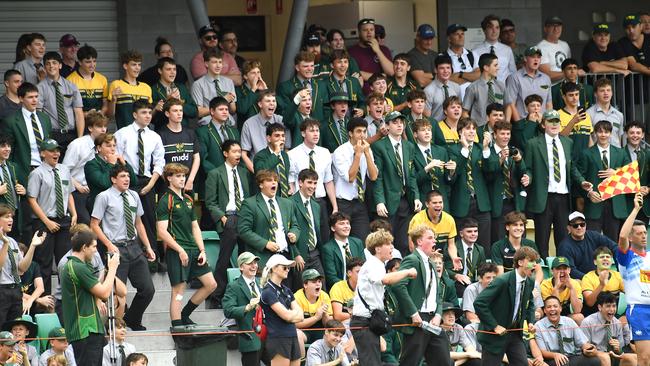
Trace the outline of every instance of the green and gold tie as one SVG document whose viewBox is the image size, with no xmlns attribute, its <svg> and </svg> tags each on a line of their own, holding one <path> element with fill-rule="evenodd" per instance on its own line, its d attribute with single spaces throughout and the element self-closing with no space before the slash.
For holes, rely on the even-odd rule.
<svg viewBox="0 0 650 366">
<path fill-rule="evenodd" d="M 11 271 L 14 282 L 15 285 L 19 285 L 21 284 L 21 280 L 16 261 L 15 257 L 16 251 L 10 247 L 8 249 L 8 254 L 10 263 Z M 8 239 L 5 239 L 3 244 L 6 245 L 10 245 Z"/>
<path fill-rule="evenodd" d="M 68 119 L 65 110 L 64 99 L 63 94 L 61 90 L 61 86 L 56 82 L 51 83 L 55 89 L 56 106 L 57 114 L 57 120 L 59 125 L 59 129 L 63 130 L 68 128 Z"/>
<path fill-rule="evenodd" d="M 273 199 L 268 199 L 268 201 L 270 209 L 270 225 L 269 227 L 270 241 L 276 242 L 276 232 L 278 228 L 278 224 L 276 214 L 276 210 L 275 206 L 274 201 Z"/>
<path fill-rule="evenodd" d="M 472 151 L 472 147 L 470 144 L 469 150 L 469 154 L 466 161 L 467 179 L 467 185 L 469 190 L 471 194 L 474 194 L 475 192 L 474 182 L 473 177 L 471 159 Z"/>
<path fill-rule="evenodd" d="M 145 167 L 144 150 L 144 146 L 143 137 L 144 129 L 139 129 L 138 132 L 138 174 L 140 175 L 144 175 L 145 173 Z"/>
<path fill-rule="evenodd" d="M 287 177 L 287 170 L 285 162 L 281 154 L 277 157 L 279 158 L 278 171 L 280 187 L 280 193 L 281 197 L 286 198 L 289 196 L 289 187 Z"/>
<path fill-rule="evenodd" d="M 362 176 L 359 167 L 359 169 L 356 176 L 355 183 L 358 195 L 358 198 L 360 202 L 364 202 L 365 198 L 365 189 L 364 189 Z"/>
<path fill-rule="evenodd" d="M 602 161 L 603 169 L 605 170 L 609 169 L 609 164 L 607 156 L 607 150 L 603 150 L 602 153 Z"/>
<path fill-rule="evenodd" d="M 444 98 L 444 100 L 447 100 L 449 97 L 449 86 L 447 84 L 443 84 Z"/>
<path fill-rule="evenodd" d="M 496 102 L 496 99 L 494 89 L 494 85 L 493 87 L 494 82 L 492 81 L 490 81 L 487 83 L 488 87 L 488 104 L 491 104 Z"/>
<path fill-rule="evenodd" d="M 215 90 L 217 95 L 218 96 L 222 97 L 224 94 L 219 85 L 219 81 L 218 79 L 214 79 Z"/>
<path fill-rule="evenodd" d="M 315 152 L 313 151 L 315 150 L 311 150 L 309 153 L 309 169 L 313 171 L 315 171 L 315 162 L 313 156 Z"/>
<path fill-rule="evenodd" d="M 559 151 L 556 142 L 556 141 L 555 137 L 552 141 L 552 145 L 553 165 L 553 174 L 555 182 L 560 182 L 561 180 L 560 166 Z"/>
<path fill-rule="evenodd" d="M 124 217 L 125 224 L 127 233 L 127 240 L 131 240 L 135 238 L 136 234 L 132 213 L 131 206 L 129 202 L 128 197 L 126 192 L 122 192 L 121 195 L 123 203 Z M 171 223 L 171 216 L 169 219 Z"/>
<path fill-rule="evenodd" d="M 510 199 L 513 198 L 513 192 L 511 186 L 511 180 L 510 161 L 507 159 L 505 159 L 502 165 L 503 183 L 503 192 L 506 199 Z"/>
<path fill-rule="evenodd" d="M 56 212 L 57 218 L 61 218 L 65 216 L 64 201 L 63 195 L 62 184 L 59 173 L 57 168 L 53 168 L 55 188 L 55 200 Z"/>
<path fill-rule="evenodd" d="M 436 176 L 435 171 L 435 167 L 431 169 L 429 173 L 431 177 L 432 183 L 432 190 L 436 190 L 439 189 L 439 183 L 437 175 Z M 426 159 L 426 163 L 427 165 L 433 161 L 433 160 L 430 149 L 426 149 L 425 152 Z"/>
<path fill-rule="evenodd" d="M 241 202 L 242 204 L 241 198 L 241 194 L 239 186 L 239 182 L 237 174 L 237 170 L 238 169 L 234 168 L 232 169 L 233 179 L 234 192 L 236 208 L 238 211 L 241 207 Z"/>
<path fill-rule="evenodd" d="M 40 145 L 43 141 L 43 134 L 40 128 L 36 118 L 36 113 L 31 113 L 31 123 L 37 145 L 41 146 Z"/>
<path fill-rule="evenodd" d="M 10 178 L 7 164 L 6 163 L 2 165 L 3 177 L 3 181 L 7 186 L 7 192 L 5 193 L 5 197 L 7 204 L 12 210 L 16 210 L 16 205 L 14 191 L 14 187 Z"/>
<path fill-rule="evenodd" d="M 338 122 L 338 126 L 339 130 L 341 145 L 342 145 L 347 142 L 348 142 L 348 136 L 345 124 L 345 120 L 344 119 L 340 119 Z"/>
<path fill-rule="evenodd" d="M 308 246 L 309 250 L 314 250 L 316 247 L 317 241 L 314 233 L 314 229 L 312 215 L 310 212 L 309 207 L 310 200 L 309 199 L 305 201 L 305 208 L 307 213 L 308 223 Z"/>
</svg>

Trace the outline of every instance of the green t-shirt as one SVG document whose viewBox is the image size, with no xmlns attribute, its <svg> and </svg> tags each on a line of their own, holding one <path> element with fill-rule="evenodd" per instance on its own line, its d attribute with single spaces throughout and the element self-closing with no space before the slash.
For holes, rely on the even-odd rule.
<svg viewBox="0 0 650 366">
<path fill-rule="evenodd" d="M 491 261 L 497 265 L 500 265 L 504 267 L 505 272 L 512 270 L 514 267 L 513 259 L 516 251 L 506 236 L 502 239 L 492 244 L 491 249 Z M 524 238 L 522 238 L 521 246 L 529 247 L 537 251 L 538 249 L 536 243 L 531 240 Z"/>
<path fill-rule="evenodd" d="M 98 283 L 98 279 L 94 274 L 92 264 L 81 261 L 78 257 L 70 256 L 68 261 L 64 266 L 61 275 L 61 290 L 64 320 L 64 326 L 66 330 L 66 337 L 69 342 L 80 340 L 88 337 L 90 333 L 104 334 L 104 329 L 101 317 L 95 302 L 95 297 L 91 294 L 90 289 Z"/>
<path fill-rule="evenodd" d="M 183 249 L 197 249 L 197 245 L 192 234 L 192 222 L 196 220 L 193 208 L 193 201 L 186 195 L 182 198 L 173 192 L 169 190 L 159 199 L 157 210 L 157 221 L 169 221 L 167 230 Z M 170 206 L 170 196 L 172 201 Z"/>
</svg>

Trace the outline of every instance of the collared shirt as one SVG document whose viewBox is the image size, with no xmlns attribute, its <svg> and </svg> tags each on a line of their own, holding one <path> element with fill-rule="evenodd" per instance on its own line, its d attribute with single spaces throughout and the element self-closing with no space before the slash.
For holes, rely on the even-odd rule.
<svg viewBox="0 0 650 366">
<path fill-rule="evenodd" d="M 372 116 L 368 115 L 363 119 L 368 123 L 367 132 L 367 137 L 369 138 L 379 133 L 380 128 L 382 124 L 385 124 L 384 120 L 383 122 L 383 117 L 377 120 L 378 122 L 376 125 L 375 120 Z"/>
<path fill-rule="evenodd" d="M 444 86 L 447 86 L 448 96 L 460 96 L 460 85 L 450 80 L 444 83 L 436 77 L 432 82 L 427 85 L 423 90 L 426 96 L 426 106 L 431 112 L 431 117 L 436 120 L 440 120 L 444 118 L 443 105 L 445 98 Z"/>
<path fill-rule="evenodd" d="M 474 306 L 474 302 L 477 297 L 484 289 L 480 282 L 476 282 L 467 286 L 463 293 L 462 302 L 462 311 L 469 311 L 473 313 L 476 313 Z"/>
<path fill-rule="evenodd" d="M 577 355 L 581 353 L 581 347 L 589 341 L 577 324 L 570 317 L 561 316 L 558 324 L 562 338 L 563 350 L 559 349 L 558 335 L 555 325 L 551 323 L 549 319 L 545 317 L 536 323 L 534 326 L 540 330 L 535 333 L 535 338 L 541 350 L 552 352 L 558 352 L 567 355 Z"/>
<path fill-rule="evenodd" d="M 36 111 L 32 112 L 23 107 L 21 109 L 24 121 L 25 121 L 27 133 L 30 145 L 30 166 L 39 166 L 41 162 L 39 147 L 36 141 L 35 133 L 32 127 L 31 116 L 34 115 L 42 135 L 44 136 L 45 131 L 38 115 Z"/>
<path fill-rule="evenodd" d="M 519 272 L 515 271 L 516 281 L 515 283 L 516 287 L 515 299 L 513 311 L 513 318 L 512 316 L 513 321 L 515 321 L 517 316 L 519 307 L 521 306 L 520 302 L 521 296 L 521 292 L 524 290 L 526 278 L 520 275 Z"/>
<path fill-rule="evenodd" d="M 10 258 L 7 256 L 3 265 L 0 272 L 0 284 L 4 285 L 7 284 L 14 284 L 15 282 L 12 272 Z M 13 255 L 15 259 L 16 266 L 18 266 L 20 262 L 23 258 L 23 254 L 19 249 L 18 244 L 12 237 L 7 236 L 9 246 L 8 251 L 8 255 Z M 6 245 L 0 240 L 0 250 Z"/>
<path fill-rule="evenodd" d="M 100 194 L 96 198 L 91 216 L 101 221 L 101 227 L 103 232 L 112 243 L 117 243 L 134 239 L 128 237 L 125 222 L 124 206 L 123 199 L 119 190 L 113 186 Z M 136 215 L 141 217 L 144 213 L 141 201 L 136 191 L 130 190 L 126 190 L 126 196 L 132 213 L 131 217 L 135 225 Z"/>
<path fill-rule="evenodd" d="M 606 148 L 602 148 L 600 145 L 596 145 L 598 149 L 601 160 L 603 160 L 604 155 L 607 159 L 608 163 L 608 169 L 610 166 L 611 162 L 611 158 L 609 144 Z"/>
<path fill-rule="evenodd" d="M 638 147 L 638 148 L 636 149 L 631 146 L 632 145 L 626 144 L 626 147 L 630 155 L 631 161 L 634 161 L 638 159 L 637 152 L 637 149 L 640 152 L 641 151 L 641 147 Z"/>
<path fill-rule="evenodd" d="M 233 103 L 236 103 L 236 96 L 234 84 L 230 78 L 220 75 L 213 77 L 208 74 L 205 74 L 193 83 L 191 89 L 191 94 L 193 99 L 197 106 L 209 107 L 211 99 L 220 96 L 224 96 L 231 92 L 235 97 Z M 208 115 L 203 117 L 199 120 L 199 125 L 204 125 L 210 122 L 212 116 Z M 215 80 L 217 80 L 221 93 L 218 94 L 215 85 Z"/>
<path fill-rule="evenodd" d="M 28 196 L 34 198 L 47 217 L 56 217 L 56 205 L 55 184 L 53 167 L 46 163 L 43 163 L 29 174 L 27 192 Z M 64 212 L 68 214 L 68 199 L 73 189 L 70 172 L 66 166 L 61 164 L 56 165 L 61 182 Z"/>
<path fill-rule="evenodd" d="M 460 351 L 464 351 L 473 345 L 469 340 L 468 336 L 462 326 L 458 323 L 454 323 L 450 329 L 445 331 L 449 341 L 452 353 L 453 352 L 457 351 L 457 347 L 461 346 L 462 350 Z"/>
<path fill-rule="evenodd" d="M 449 48 L 448 47 L 447 54 L 452 58 L 452 71 L 455 73 L 461 72 L 467 73 L 471 72 L 478 67 L 478 59 L 474 58 L 471 63 L 468 55 L 472 53 L 465 48 L 462 49 L 462 53 L 459 55 Z M 471 82 L 467 81 L 460 85 L 461 92 L 460 94 L 461 98 L 463 97 L 467 88 Z"/>
<path fill-rule="evenodd" d="M 499 66 L 497 79 L 503 82 L 508 78 L 507 77 L 516 71 L 516 67 L 513 53 L 510 47 L 498 41 L 493 44 L 489 43 L 487 40 L 473 49 L 474 59 L 479 60 L 480 56 L 487 53 L 491 53 L 492 48 L 497 57 Z"/>
<path fill-rule="evenodd" d="M 15 184 L 14 182 L 16 182 L 17 178 L 14 173 L 15 173 L 15 169 L 13 169 L 9 166 L 7 161 L 6 160 L 2 162 L 0 162 L 0 180 L 3 184 L 5 183 L 13 187 L 14 187 L 14 189 L 12 189 L 13 194 L 14 202 L 18 202 L 18 197 L 15 188 Z M 6 181 L 5 181 L 4 177 L 5 169 L 10 178 Z M 12 180 L 12 176 L 13 177 L 13 183 Z"/>
<path fill-rule="evenodd" d="M 138 131 L 140 128 L 135 122 L 120 129 L 114 134 L 117 142 L 117 153 L 123 155 L 125 159 L 134 169 L 137 175 L 143 175 L 150 178 L 155 171 L 162 176 L 165 163 L 164 157 L 165 153 L 161 137 L 155 132 L 146 126 L 142 135 L 144 146 L 144 172 L 138 172 L 139 163 L 138 152 Z M 153 162 L 153 170 L 150 168 Z"/>
<path fill-rule="evenodd" d="M 244 192 L 241 181 L 241 178 L 236 168 L 236 167 L 231 166 L 228 162 L 224 162 L 228 181 L 228 190 L 229 194 L 228 199 L 228 203 L 226 207 L 226 211 L 236 211 L 237 207 L 236 206 L 235 191 L 234 187 L 233 170 L 234 169 L 237 176 L 237 181 L 239 188 L 240 198 L 243 203 L 245 197 L 243 196 Z"/>
<path fill-rule="evenodd" d="M 65 156 L 63 160 L 63 165 L 67 166 L 70 171 L 72 178 L 80 184 L 84 186 L 87 185 L 84 171 L 84 167 L 87 162 L 94 159 L 96 151 L 93 138 L 89 135 L 85 135 L 74 140 L 68 145 Z"/>
<path fill-rule="evenodd" d="M 13 68 L 19 71 L 23 77 L 23 82 L 28 82 L 34 84 L 32 85 L 36 85 L 39 83 L 38 74 L 35 64 L 39 63 L 42 69 L 43 65 L 42 60 L 38 61 L 34 61 L 29 55 L 23 60 L 15 63 Z"/>
<path fill-rule="evenodd" d="M 309 346 L 306 357 L 306 366 L 316 366 L 328 363 L 339 359 L 340 355 L 345 353 L 342 343 L 339 343 L 336 347 L 330 348 L 323 339 L 318 339 Z M 339 365 L 347 366 L 350 364 L 346 355 L 344 356 L 341 363 Z"/>
<path fill-rule="evenodd" d="M 563 146 L 560 140 L 559 135 L 554 138 L 545 133 L 545 140 L 547 149 L 549 182 L 548 191 L 550 193 L 555 193 L 564 194 L 568 193 L 566 163 L 566 159 Z M 553 141 L 554 139 L 558 151 L 560 174 L 560 181 L 556 182 L 554 177 L 553 152 Z"/>
<path fill-rule="evenodd" d="M 429 258 L 420 248 L 416 248 L 416 251 L 420 257 L 424 264 L 425 272 L 425 291 L 431 285 L 430 291 L 428 297 L 424 299 L 423 303 L 420 309 L 421 312 L 435 312 L 437 307 L 437 278 L 435 278 L 435 272 L 431 271 L 432 265 L 430 266 Z"/>
<path fill-rule="evenodd" d="M 465 241 L 461 239 L 461 243 L 462 243 L 465 256 L 466 259 L 468 254 L 471 250 L 473 253 L 473 248 L 476 243 L 470 246 Z M 463 264 L 463 275 L 469 276 L 468 272 L 469 270 L 467 266 L 468 265 Z"/>
<path fill-rule="evenodd" d="M 242 277 L 246 283 L 247 286 L 250 291 L 251 289 L 251 288 L 253 285 L 258 298 L 261 294 L 261 290 L 257 282 L 255 277 L 249 278 L 243 275 L 242 276 Z"/>
<path fill-rule="evenodd" d="M 336 197 L 340 199 L 353 200 L 358 198 L 358 192 L 355 181 L 350 182 L 348 174 L 349 169 L 354 159 L 354 149 L 350 141 L 337 148 L 332 155 L 333 166 L 335 187 L 336 187 Z M 361 154 L 359 166 L 359 170 L 364 187 L 366 186 L 366 180 L 368 169 L 365 154 Z M 370 154 L 372 157 L 372 152 L 370 149 Z"/>
<path fill-rule="evenodd" d="M 608 338 L 606 320 L 599 311 L 586 317 L 581 324 L 581 327 L 586 337 L 590 343 L 595 345 L 600 352 L 608 352 L 609 340 Z M 615 317 L 613 317 L 609 326 L 611 337 L 618 340 L 621 348 L 627 345 L 626 339 L 630 339 L 630 333 L 629 326 L 620 322 L 620 320 Z"/>
<path fill-rule="evenodd" d="M 525 67 L 523 67 L 510 75 L 506 81 L 506 89 L 505 104 L 514 103 L 517 110 L 520 116 L 526 116 L 526 107 L 524 102 L 525 98 L 532 94 L 538 94 L 542 99 L 542 111 L 545 110 L 547 103 L 552 102 L 551 83 L 551 78 L 537 69 L 534 76 L 528 75 Z"/>
<path fill-rule="evenodd" d="M 64 351 L 64 355 L 67 362 L 66 366 L 77 366 L 74 353 L 73 347 L 70 343 Z M 41 353 L 38 359 L 38 366 L 48 366 L 47 360 L 51 357 L 57 353 L 54 350 L 50 348 Z M 106 353 L 108 345 L 104 347 L 104 361 L 108 362 L 108 365 L 110 365 L 110 359 L 108 358 Z M 135 347 L 131 345 L 133 349 L 131 352 L 127 353 L 127 355 L 131 353 L 135 352 Z M 118 352 L 118 361 L 120 356 Z M 36 364 L 32 364 L 32 366 L 36 366 Z M 120 363 L 116 363 L 119 365 Z"/>
<path fill-rule="evenodd" d="M 105 267 L 102 261 L 101 256 L 98 251 L 96 251 L 88 264 L 93 268 L 93 272 L 97 278 L 100 278 L 100 275 L 104 273 Z M 72 249 L 70 249 L 61 259 L 57 265 L 58 273 L 62 273 L 64 267 L 67 262 L 72 254 Z M 61 293 L 61 283 L 59 282 L 56 287 L 53 293 L 53 297 L 58 300 L 62 300 Z"/>
<path fill-rule="evenodd" d="M 57 82 L 47 77 L 38 84 L 39 95 L 38 102 L 38 108 L 43 110 L 50 118 L 53 130 L 70 130 L 74 131 L 75 127 L 75 121 L 74 108 L 83 108 L 83 102 L 79 91 L 75 84 L 74 84 L 61 76 Z M 63 97 L 64 107 L 67 120 L 67 125 L 60 125 L 59 118 L 57 109 L 56 90 L 52 83 L 59 84 L 60 91 Z"/>
<path fill-rule="evenodd" d="M 312 157 L 315 170 L 318 174 L 318 179 L 315 194 L 315 198 L 321 198 L 327 196 L 324 184 L 334 181 L 332 170 L 332 156 L 328 149 L 316 145 L 313 150 L 309 148 L 303 143 L 288 152 L 290 163 L 290 170 L 288 178 L 289 182 L 297 185 L 299 172 L 309 168 L 309 155 L 311 151 L 315 151 Z"/>
<path fill-rule="evenodd" d="M 268 147 L 268 144 L 266 138 L 266 123 L 277 123 L 284 125 L 282 116 L 275 114 L 268 119 L 265 118 L 260 112 L 244 122 L 241 133 L 241 147 L 243 151 L 247 151 L 250 159 L 253 160 L 254 155 L 258 152 Z M 290 143 L 291 141 L 290 131 L 285 128 L 285 148 L 291 147 Z"/>
<path fill-rule="evenodd" d="M 466 158 L 470 158 L 470 151 L 472 150 L 475 143 L 472 143 L 468 148 L 464 147 L 461 148 L 461 155 Z M 479 145 L 482 150 L 482 155 L 484 159 L 486 159 L 490 157 L 491 152 L 489 148 L 483 149 L 482 145 Z M 477 143 L 476 145 L 479 146 Z"/>
<path fill-rule="evenodd" d="M 316 238 L 317 238 L 316 232 L 315 227 L 316 229 L 315 217 L 310 203 L 314 198 L 305 197 L 301 191 L 298 191 L 299 194 L 301 198 L 301 201 L 309 213 L 309 214 L 311 218 L 312 231 L 315 239 Z M 345 270 L 344 273 L 346 272 Z"/>
<path fill-rule="evenodd" d="M 370 310 L 366 307 L 360 299 L 361 295 L 371 310 L 380 309 L 384 310 L 384 288 L 383 279 L 386 274 L 384 263 L 375 256 L 371 255 L 362 266 L 359 272 L 357 285 L 355 293 L 353 309 L 353 316 L 357 316 L 370 318 L 371 314 Z"/>
<path fill-rule="evenodd" d="M 119 346 L 123 346 L 125 355 L 127 357 L 131 354 L 136 352 L 136 347 L 130 343 L 124 342 L 116 345 L 116 353 L 117 361 L 114 365 L 122 365 L 123 360 L 121 359 L 121 355 L 119 351 Z M 102 365 L 112 365 L 110 358 L 111 341 L 103 347 L 103 358 Z"/>
<path fill-rule="evenodd" d="M 489 103 L 488 98 L 488 93 L 489 87 L 488 82 L 492 82 L 492 86 L 494 93 L 496 103 L 504 104 L 506 90 L 505 81 L 497 80 L 485 80 L 482 76 L 480 78 L 471 83 L 467 88 L 463 100 L 463 109 L 470 112 L 470 117 L 476 121 L 479 127 L 485 125 L 487 122 L 486 108 Z"/>
<path fill-rule="evenodd" d="M 624 127 L 625 123 L 625 119 L 622 113 L 612 106 L 610 104 L 608 111 L 606 111 L 597 103 L 588 108 L 586 112 L 590 116 L 591 120 L 594 125 L 599 121 L 604 120 L 609 121 L 612 125 L 612 132 L 610 138 L 610 143 L 616 147 L 621 147 L 622 140 L 625 134 Z"/>
<path fill-rule="evenodd" d="M 398 140 L 397 140 L 393 137 L 389 135 L 388 136 L 389 140 L 392 147 L 392 152 L 395 154 L 399 155 L 399 157 L 402 163 L 402 170 L 405 171 L 404 166 L 403 148 L 406 141 L 402 139 Z M 402 180 L 402 184 L 406 186 L 406 174 L 403 174 Z M 396 150 L 396 145 L 397 145 L 399 144 L 398 148 Z"/>
<path fill-rule="evenodd" d="M 335 241 L 337 244 L 343 260 L 342 259 L 343 265 L 342 264 L 343 270 L 343 279 L 347 279 L 346 260 L 346 253 L 345 246 L 347 245 L 349 250 L 352 250 L 349 246 L 349 241 L 348 243 L 347 238 L 345 242 L 337 240 L 336 238 Z"/>
<path fill-rule="evenodd" d="M 279 247 L 278 252 L 282 252 L 288 250 L 288 244 L 286 238 L 286 234 L 279 204 L 275 196 L 273 197 L 268 197 L 261 193 L 270 215 L 271 209 L 269 202 L 269 198 L 273 200 L 273 202 L 276 214 L 277 229 L 275 232 L 275 242 Z"/>
</svg>

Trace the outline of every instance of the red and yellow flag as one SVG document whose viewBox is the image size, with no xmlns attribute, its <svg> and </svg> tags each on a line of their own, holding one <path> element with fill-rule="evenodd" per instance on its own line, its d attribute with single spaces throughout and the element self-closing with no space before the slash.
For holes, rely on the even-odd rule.
<svg viewBox="0 0 650 366">
<path fill-rule="evenodd" d="M 640 191 L 640 184 L 638 164 L 637 160 L 616 170 L 612 176 L 602 181 L 598 186 L 598 190 L 603 200 L 622 194 L 636 193 Z"/>
</svg>

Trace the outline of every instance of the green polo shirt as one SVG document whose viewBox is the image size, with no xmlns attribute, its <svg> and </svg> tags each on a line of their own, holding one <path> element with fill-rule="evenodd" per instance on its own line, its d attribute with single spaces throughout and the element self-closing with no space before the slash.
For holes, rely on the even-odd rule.
<svg viewBox="0 0 650 366">
<path fill-rule="evenodd" d="M 412 91 L 416 90 L 420 90 L 419 86 L 411 79 L 407 76 L 406 85 L 403 87 L 399 86 L 396 81 L 394 77 L 390 77 L 387 82 L 387 89 L 386 96 L 392 100 L 394 105 L 398 105 L 403 103 L 407 101 L 407 95 Z"/>
<path fill-rule="evenodd" d="M 169 190 L 159 199 L 157 210 L 157 221 L 169 221 L 167 230 L 183 249 L 197 249 L 197 245 L 192 234 L 192 222 L 196 220 L 193 208 L 193 201 L 186 195 L 182 198 L 173 192 Z M 171 206 L 170 203 L 170 196 L 171 198 Z"/>
<path fill-rule="evenodd" d="M 78 258 L 74 256 L 69 256 L 68 261 L 63 268 L 61 275 L 61 289 L 64 320 L 64 326 L 66 330 L 66 337 L 69 342 L 80 340 L 87 338 L 91 333 L 104 334 L 104 329 L 100 313 L 95 302 L 95 298 L 89 290 L 99 282 L 94 273 L 92 265 L 82 261 Z"/>
</svg>

